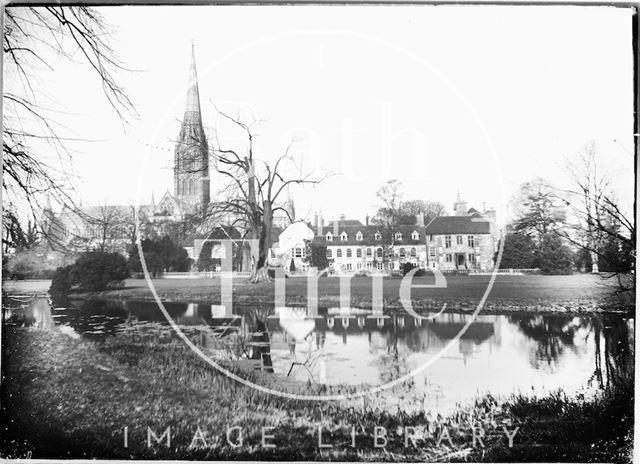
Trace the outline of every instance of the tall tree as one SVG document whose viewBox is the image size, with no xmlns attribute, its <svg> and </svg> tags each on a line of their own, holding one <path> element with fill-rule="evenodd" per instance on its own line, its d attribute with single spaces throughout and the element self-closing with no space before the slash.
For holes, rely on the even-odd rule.
<svg viewBox="0 0 640 464">
<path fill-rule="evenodd" d="M 533 237 L 540 244 L 543 235 L 557 230 L 564 226 L 566 219 L 566 209 L 553 186 L 543 178 L 537 178 L 531 181 L 522 184 L 513 201 L 514 210 L 516 216 L 513 224 L 515 231 L 525 233 Z"/>
<path fill-rule="evenodd" d="M 402 183 L 398 179 L 393 179 L 386 182 L 376 193 L 379 203 L 376 215 L 372 219 L 372 223 L 381 226 L 381 230 L 383 250 L 383 262 L 386 268 L 393 259 L 393 246 L 395 242 L 395 232 L 403 217 L 402 210 L 402 200 L 403 194 L 401 190 Z"/>
<path fill-rule="evenodd" d="M 246 232 L 244 237 L 258 242 L 258 246 L 251 248 L 251 269 L 250 284 L 271 281 L 268 272 L 268 253 L 273 241 L 272 229 L 274 213 L 281 210 L 291 220 L 288 209 L 284 205 L 283 199 L 291 185 L 318 184 L 330 174 L 318 177 L 310 173 L 303 173 L 291 152 L 295 139 L 290 143 L 283 153 L 270 162 L 257 158 L 254 152 L 255 127 L 261 121 L 255 121 L 249 124 L 245 123 L 218 110 L 221 117 L 241 133 L 246 143 L 244 148 L 222 147 L 216 132 L 210 153 L 217 171 L 227 182 L 216 200 L 210 203 L 206 213 L 207 217 L 226 218 L 227 223 L 238 227 Z M 189 142 L 200 147 L 206 142 L 199 137 L 191 137 Z"/>
<path fill-rule="evenodd" d="M 563 237 L 591 254 L 592 272 L 599 272 L 599 262 L 605 262 L 607 267 L 615 269 L 614 274 L 630 272 L 633 268 L 633 257 L 636 245 L 635 219 L 624 213 L 613 191 L 611 181 L 598 162 L 598 151 L 595 143 L 590 141 L 577 156 L 567 161 L 567 170 L 573 181 L 573 188 L 560 191 L 571 213 L 578 219 L 578 223 L 572 229 L 563 233 Z"/>
<path fill-rule="evenodd" d="M 25 205 L 33 223 L 38 225 L 43 233 L 42 221 L 46 195 L 53 197 L 56 202 L 74 208 L 69 181 L 71 155 L 67 145 L 74 140 L 59 133 L 58 109 L 42 103 L 45 90 L 37 77 L 41 69 L 55 71 L 56 66 L 63 60 L 80 60 L 93 69 L 107 99 L 117 116 L 122 117 L 134 109 L 124 90 L 117 82 L 116 73 L 123 68 L 116 54 L 109 44 L 111 30 L 97 11 L 88 7 L 65 7 L 52 5 L 43 7 L 8 7 L 4 9 L 4 28 L 3 37 L 5 73 L 6 80 L 3 95 L 3 206 L 13 205 L 20 209 Z"/>
</svg>

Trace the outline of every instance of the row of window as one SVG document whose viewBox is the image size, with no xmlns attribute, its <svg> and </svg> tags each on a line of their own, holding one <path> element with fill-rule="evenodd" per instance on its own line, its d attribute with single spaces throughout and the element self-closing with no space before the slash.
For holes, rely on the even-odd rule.
<svg viewBox="0 0 640 464">
<path fill-rule="evenodd" d="M 355 248 L 355 258 L 363 258 L 363 248 Z M 398 250 L 400 258 L 405 258 L 407 254 L 406 248 L 401 248 Z M 378 247 L 375 252 L 377 258 L 383 258 L 383 249 L 380 247 Z M 409 255 L 412 257 L 417 257 L 417 249 L 413 246 L 409 251 Z M 366 258 L 372 258 L 373 254 L 373 248 L 366 248 Z M 346 258 L 353 258 L 353 252 L 351 248 L 346 248 Z M 343 250 L 339 248 L 336 251 L 336 258 L 343 258 Z M 327 258 L 333 258 L 333 252 L 331 248 L 327 248 L 326 254 Z"/>
<path fill-rule="evenodd" d="M 420 234 L 415 230 L 411 235 L 411 240 L 420 240 Z M 340 241 L 348 241 L 348 235 L 345 231 L 340 234 Z M 399 231 L 394 234 L 394 239 L 401 242 L 403 235 Z M 363 241 L 364 238 L 362 232 L 357 232 L 355 237 L 357 241 Z M 331 232 L 327 232 L 326 237 L 326 241 L 333 241 L 334 236 Z M 382 236 L 380 232 L 376 232 L 374 235 L 374 240 L 378 241 L 382 239 Z"/>
<path fill-rule="evenodd" d="M 472 264 L 475 264 L 476 262 L 476 255 L 474 254 L 468 254 L 467 257 L 468 262 Z M 445 261 L 451 263 L 449 262 L 453 262 L 453 254 L 445 254 Z"/>
<path fill-rule="evenodd" d="M 467 246 L 472 248 L 475 247 L 475 237 L 472 235 L 468 235 L 467 238 Z M 450 235 L 446 235 L 445 238 L 445 248 L 451 248 L 452 236 Z M 459 245 L 463 245 L 464 241 L 462 235 L 457 235 L 456 238 L 456 244 Z"/>
</svg>

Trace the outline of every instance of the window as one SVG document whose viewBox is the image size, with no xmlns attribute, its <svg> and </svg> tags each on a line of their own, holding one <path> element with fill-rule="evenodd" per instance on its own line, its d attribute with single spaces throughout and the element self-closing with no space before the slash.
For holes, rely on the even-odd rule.
<svg viewBox="0 0 640 464">
<path fill-rule="evenodd" d="M 457 235 L 459 236 L 456 236 L 456 244 L 458 245 L 462 245 L 463 243 L 463 237 L 461 235 Z"/>
<path fill-rule="evenodd" d="M 341 239 L 341 241 L 347 241 L 348 239 L 348 234 L 347 236 L 346 232 L 343 232 L 340 237 Z"/>
<path fill-rule="evenodd" d="M 411 258 L 412 257 L 416 257 L 417 255 L 417 251 L 415 247 L 412 247 L 410 251 Z"/>
<path fill-rule="evenodd" d="M 300 247 L 296 247 L 294 253 L 294 257 L 301 258 L 303 257 L 303 249 Z"/>
<path fill-rule="evenodd" d="M 412 240 L 419 240 L 419 233 L 417 231 L 413 231 L 412 236 Z"/>
<path fill-rule="evenodd" d="M 436 252 L 435 248 L 429 248 L 429 255 L 430 257 L 434 257 L 436 256 Z"/>
<path fill-rule="evenodd" d="M 399 251 L 399 257 L 401 258 L 405 258 L 405 250 L 404 248 L 400 248 Z"/>
<path fill-rule="evenodd" d="M 347 248 L 346 251 L 346 256 L 347 258 L 351 258 L 352 256 L 352 250 L 351 248 Z"/>
<path fill-rule="evenodd" d="M 374 236 L 374 239 L 377 240 L 381 240 L 381 234 L 378 232 L 376 232 Z"/>
<path fill-rule="evenodd" d="M 333 236 L 331 232 L 328 232 L 326 235 L 326 240 L 329 241 L 333 241 Z"/>
<path fill-rule="evenodd" d="M 373 263 L 371 262 L 366 262 L 366 269 L 368 270 L 372 270 L 373 266 Z"/>
<path fill-rule="evenodd" d="M 429 241 L 429 242 L 433 242 L 433 235 L 431 234 L 430 233 L 428 237 Z"/>
<path fill-rule="evenodd" d="M 356 257 L 358 258 L 362 258 L 362 250 L 361 248 L 357 248 L 356 251 Z"/>
<path fill-rule="evenodd" d="M 445 248 L 450 248 L 451 246 L 451 237 L 450 235 L 446 235 L 445 238 Z"/>
<path fill-rule="evenodd" d="M 371 258 L 373 253 L 372 248 L 368 247 L 366 250 L 366 256 L 367 258 Z"/>
<path fill-rule="evenodd" d="M 352 263 L 346 263 L 345 268 L 347 271 L 351 271 L 352 269 Z"/>
<path fill-rule="evenodd" d="M 472 248 L 475 247 L 475 241 L 474 236 L 470 235 L 467 237 L 468 245 L 468 246 Z"/>
<path fill-rule="evenodd" d="M 395 240 L 401 241 L 402 239 L 402 233 L 398 232 L 396 232 L 394 238 L 395 236 Z"/>
<path fill-rule="evenodd" d="M 446 254 L 445 257 L 446 262 L 452 262 L 452 254 Z"/>
<path fill-rule="evenodd" d="M 363 266 L 362 267 L 363 263 L 361 262 L 357 262 L 356 267 L 357 270 L 362 270 Z"/>
<path fill-rule="evenodd" d="M 361 241 L 363 240 L 363 236 L 361 232 L 359 230 L 356 235 L 356 239 L 357 241 Z"/>
<path fill-rule="evenodd" d="M 382 258 L 383 256 L 383 250 L 380 246 L 376 251 L 376 255 L 378 258 Z"/>
<path fill-rule="evenodd" d="M 342 249 L 337 249 L 336 253 L 336 257 L 338 258 L 342 258 Z"/>
<path fill-rule="evenodd" d="M 468 260 L 471 264 L 475 264 L 476 262 L 476 255 L 474 254 L 468 254 Z"/>
<path fill-rule="evenodd" d="M 376 266 L 378 270 L 382 270 L 383 268 L 383 263 L 381 262 L 377 262 L 377 266 Z"/>
<path fill-rule="evenodd" d="M 326 257 L 328 258 L 332 258 L 332 250 L 329 248 L 327 248 L 326 253 Z"/>
</svg>

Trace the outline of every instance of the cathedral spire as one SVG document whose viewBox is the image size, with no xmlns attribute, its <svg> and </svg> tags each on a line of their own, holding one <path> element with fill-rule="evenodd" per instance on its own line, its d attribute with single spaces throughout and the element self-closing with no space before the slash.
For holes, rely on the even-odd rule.
<svg viewBox="0 0 640 464">
<path fill-rule="evenodd" d="M 199 93 L 195 56 L 195 47 L 192 41 L 191 60 L 189 71 L 189 76 L 187 94 L 185 108 L 184 121 L 190 124 L 202 124 L 201 115 Z"/>
</svg>

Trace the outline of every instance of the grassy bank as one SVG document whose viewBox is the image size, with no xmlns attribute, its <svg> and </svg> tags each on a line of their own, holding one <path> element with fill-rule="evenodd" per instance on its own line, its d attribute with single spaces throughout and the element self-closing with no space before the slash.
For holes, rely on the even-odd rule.
<svg viewBox="0 0 640 464">
<path fill-rule="evenodd" d="M 616 284 L 614 280 L 591 274 L 577 274 L 569 276 L 554 276 L 532 275 L 518 276 L 498 275 L 483 308 L 483 312 L 496 314 L 516 312 L 555 313 L 587 313 L 600 311 L 631 313 L 635 311 L 635 296 L 632 291 L 616 295 Z M 490 276 L 447 276 L 447 288 L 412 288 L 410 296 L 413 308 L 418 312 L 441 308 L 446 303 L 449 311 L 474 311 L 489 285 Z M 152 282 L 161 299 L 168 302 L 188 302 L 199 301 L 218 302 L 220 298 L 220 279 L 156 279 Z M 233 285 L 233 300 L 237 305 L 274 305 L 275 289 L 274 283 L 248 284 L 238 278 Z M 93 297 L 107 299 L 152 300 L 153 295 L 145 279 L 128 279 L 123 288 L 91 294 L 75 294 L 73 298 L 84 298 Z M 372 279 L 364 277 L 353 277 L 350 283 L 351 306 L 363 308 L 372 308 Z M 318 299 L 320 307 L 332 307 L 340 304 L 340 279 L 336 277 L 318 278 Z M 307 305 L 307 278 L 285 279 L 286 305 Z M 386 311 L 402 311 L 400 296 L 401 278 L 384 278 L 383 283 L 383 299 Z M 4 291 L 23 293 L 48 290 L 47 281 L 26 282 L 4 282 Z M 414 285 L 434 284 L 431 277 L 418 277 L 413 280 Z"/>
<path fill-rule="evenodd" d="M 356 404 L 312 403 L 269 396 L 229 380 L 206 365 L 181 344 L 160 345 L 120 339 L 98 344 L 72 338 L 57 331 L 42 331 L 20 328 L 6 328 L 3 339 L 2 428 L 1 446 L 4 457 L 131 458 L 350 460 L 419 461 L 450 460 L 628 461 L 632 409 L 632 390 L 594 400 L 570 400 L 560 395 L 537 399 L 515 397 L 500 403 L 489 396 L 450 417 L 434 419 L 423 414 L 390 414 Z M 243 434 L 243 446 L 233 447 L 226 440 L 227 426 L 240 426 Z M 147 426 L 159 437 L 170 426 L 171 442 L 147 446 Z M 484 447 L 472 445 L 471 422 L 485 430 Z M 388 434 L 386 446 L 374 448 L 375 426 L 384 427 Z M 417 445 L 404 443 L 403 427 L 416 427 Z M 259 383 L 272 381 L 259 372 L 241 372 Z M 510 448 L 502 429 L 504 424 L 510 432 L 520 426 Z M 319 449 L 318 426 L 323 427 L 323 443 L 330 443 L 334 447 Z M 266 430 L 267 444 L 275 444 L 274 448 L 262 447 L 263 427 L 275 427 Z M 190 447 L 199 426 L 206 443 L 200 438 Z M 124 446 L 123 429 L 128 428 L 128 447 Z M 352 445 L 352 426 L 356 429 L 355 449 Z M 302 385 L 307 394 L 317 387 Z M 237 444 L 237 435 L 232 434 L 232 443 Z M 446 439 L 445 428 L 452 439 Z"/>
</svg>

